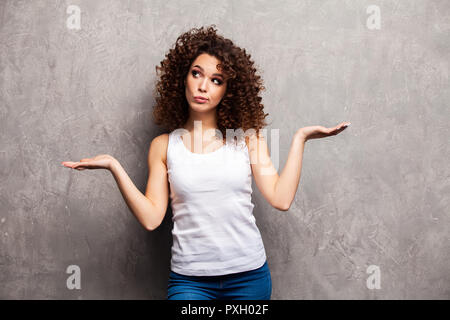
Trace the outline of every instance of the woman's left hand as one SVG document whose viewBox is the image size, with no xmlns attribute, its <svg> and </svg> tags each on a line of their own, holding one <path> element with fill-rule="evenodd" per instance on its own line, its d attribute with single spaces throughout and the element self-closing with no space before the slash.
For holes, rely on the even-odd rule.
<svg viewBox="0 0 450 320">
<path fill-rule="evenodd" d="M 334 127 L 328 128 L 321 126 L 312 126 L 301 128 L 297 131 L 297 134 L 300 135 L 305 142 L 308 140 L 313 139 L 321 138 L 335 135 L 343 131 L 349 124 L 350 126 L 350 122 L 343 122 L 338 125 Z"/>
</svg>

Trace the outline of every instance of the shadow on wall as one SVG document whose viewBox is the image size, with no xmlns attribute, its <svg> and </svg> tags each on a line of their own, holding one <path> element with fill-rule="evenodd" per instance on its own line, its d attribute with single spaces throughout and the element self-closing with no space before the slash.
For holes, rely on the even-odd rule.
<svg viewBox="0 0 450 320">
<path fill-rule="evenodd" d="M 143 298 L 154 299 L 160 299 L 165 300 L 167 295 L 167 287 L 170 270 L 170 263 L 172 240 L 173 242 L 171 233 L 173 225 L 172 219 L 172 211 L 170 207 L 170 199 L 168 209 L 162 223 L 156 230 L 147 233 L 146 240 L 149 245 L 147 254 L 150 261 L 149 267 L 148 269 L 146 264 L 142 264 L 142 266 L 136 266 L 136 268 L 145 268 L 142 270 L 136 270 L 146 279 L 145 284 L 145 288 L 148 293 Z"/>
</svg>

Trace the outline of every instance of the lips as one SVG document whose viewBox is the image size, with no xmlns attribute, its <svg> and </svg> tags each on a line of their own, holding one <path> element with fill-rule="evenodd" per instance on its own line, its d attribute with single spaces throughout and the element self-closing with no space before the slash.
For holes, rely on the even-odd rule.
<svg viewBox="0 0 450 320">
<path fill-rule="evenodd" d="M 194 99 L 195 101 L 200 102 L 205 102 L 209 99 L 199 96 L 195 96 Z"/>
</svg>

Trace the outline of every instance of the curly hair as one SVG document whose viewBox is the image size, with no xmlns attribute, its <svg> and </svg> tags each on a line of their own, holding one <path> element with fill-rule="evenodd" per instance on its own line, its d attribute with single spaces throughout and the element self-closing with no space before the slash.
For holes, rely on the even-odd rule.
<svg viewBox="0 0 450 320">
<path fill-rule="evenodd" d="M 194 60 L 202 53 L 206 53 L 215 57 L 220 61 L 218 68 L 224 73 L 227 84 L 227 89 L 222 99 L 216 108 L 217 120 L 217 125 L 223 137 L 226 137 L 226 129 L 241 129 L 245 131 L 252 128 L 259 134 L 261 129 L 268 124 L 264 121 L 268 114 L 263 109 L 262 99 L 259 95 L 264 88 L 261 78 L 258 74 L 250 55 L 245 50 L 238 47 L 230 40 L 216 34 L 216 27 L 213 23 L 210 27 L 193 28 L 178 37 L 174 46 L 166 55 L 164 60 L 160 62 L 161 66 L 156 66 L 156 73 L 160 77 L 155 85 L 154 94 L 156 102 L 153 111 L 154 122 L 170 131 L 181 127 L 187 122 L 189 115 L 189 107 L 185 94 L 185 86 L 184 81 Z"/>
</svg>

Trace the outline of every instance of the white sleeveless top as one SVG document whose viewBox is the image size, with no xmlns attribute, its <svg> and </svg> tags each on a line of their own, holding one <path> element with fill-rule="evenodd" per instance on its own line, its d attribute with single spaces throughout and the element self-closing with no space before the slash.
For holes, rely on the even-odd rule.
<svg viewBox="0 0 450 320">
<path fill-rule="evenodd" d="M 251 201 L 252 187 L 252 181 L 250 161 L 247 147 L 243 138 L 239 139 L 238 143 L 227 143 L 215 151 L 202 154 L 192 152 L 185 146 L 178 130 L 174 130 L 169 135 L 167 158 L 168 179 L 170 184 L 170 193 L 173 227 L 172 231 L 173 241 L 171 252 L 171 270 L 180 274 L 198 276 L 209 276 L 235 273 L 257 269 L 266 262 L 266 254 L 262 239 L 253 214 L 254 205 Z"/>
</svg>

